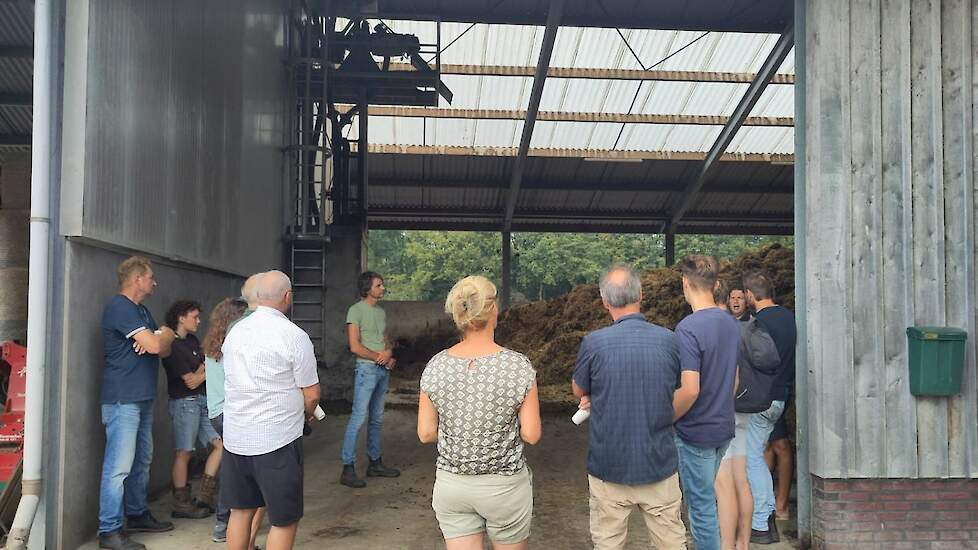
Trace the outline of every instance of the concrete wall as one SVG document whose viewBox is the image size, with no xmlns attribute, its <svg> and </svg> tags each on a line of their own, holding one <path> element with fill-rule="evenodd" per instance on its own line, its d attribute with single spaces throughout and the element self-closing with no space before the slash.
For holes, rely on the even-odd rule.
<svg viewBox="0 0 978 550">
<path fill-rule="evenodd" d="M 435 329 L 450 330 L 454 325 L 451 317 L 444 312 L 444 302 L 404 301 L 383 301 L 381 304 L 387 315 L 387 326 L 390 336 L 395 339 L 402 338 L 413 339 Z"/>
<path fill-rule="evenodd" d="M 100 420 L 99 390 L 103 367 L 102 339 L 99 328 L 103 305 L 117 292 L 115 268 L 128 255 L 69 240 L 66 255 L 64 313 L 64 346 L 59 373 L 51 373 L 51 382 L 63 388 L 59 402 L 48 408 L 52 433 L 62 434 L 54 462 L 59 466 L 44 483 L 56 485 L 55 496 L 48 504 L 49 548 L 74 548 L 93 536 L 97 527 L 99 483 L 104 446 L 104 429 Z M 159 286 L 146 303 L 158 323 L 162 323 L 166 308 L 176 299 L 191 298 L 201 302 L 205 310 L 203 318 L 220 299 L 238 294 L 242 279 L 186 266 L 155 262 L 154 269 Z M 168 486 L 173 454 L 172 430 L 167 407 L 166 381 L 161 367 L 154 425 L 154 458 L 151 477 L 151 491 L 163 490 Z M 202 326 L 200 334 L 206 333 L 206 326 Z"/>
<path fill-rule="evenodd" d="M 287 184 L 284 147 L 291 114 L 288 71 L 284 62 L 284 0 L 239 0 L 132 2 L 128 0 L 80 0 L 67 3 L 62 200 L 62 229 L 65 235 L 83 237 L 238 274 L 247 274 L 279 265 L 284 258 L 282 241 Z"/>
<path fill-rule="evenodd" d="M 799 307 L 807 316 L 807 340 L 800 341 L 799 352 L 807 362 L 810 472 L 822 478 L 978 478 L 978 372 L 976 368 L 976 291 L 975 116 L 978 5 L 966 0 L 835 2 L 808 0 L 806 6 L 805 59 L 806 149 L 797 151 L 806 164 L 804 229 L 809 234 L 803 245 L 805 300 Z M 969 332 L 962 393 L 949 397 L 915 397 L 909 393 L 906 327 L 913 325 L 957 326 Z"/>
<path fill-rule="evenodd" d="M 0 171 L 0 341 L 16 340 L 26 344 L 27 293 L 30 203 L 30 153 L 11 153 L 5 155 Z"/>
<path fill-rule="evenodd" d="M 361 227 L 333 226 L 330 230 L 331 241 L 327 247 L 326 265 L 325 320 L 323 359 L 327 369 L 320 372 L 324 399 L 341 399 L 352 400 L 354 359 L 349 350 L 345 322 L 347 309 L 359 299 L 356 281 L 362 270 L 364 232 Z"/>
</svg>

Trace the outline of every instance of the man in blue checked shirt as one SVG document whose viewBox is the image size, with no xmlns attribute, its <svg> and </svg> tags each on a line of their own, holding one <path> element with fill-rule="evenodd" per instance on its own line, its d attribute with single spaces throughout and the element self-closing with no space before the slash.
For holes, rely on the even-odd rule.
<svg viewBox="0 0 978 550">
<path fill-rule="evenodd" d="M 587 465 L 590 495 L 590 530 L 595 550 L 624 548 L 629 514 L 637 504 L 642 512 L 654 547 L 666 550 L 685 549 L 685 529 L 680 516 L 682 496 L 677 473 L 678 459 L 673 430 L 673 395 L 679 379 L 680 365 L 677 338 L 672 331 L 648 322 L 640 311 L 641 285 L 638 275 L 629 267 L 619 265 L 611 268 L 601 277 L 599 287 L 603 305 L 614 320 L 614 325 L 587 334 L 579 349 L 572 385 L 575 396 L 581 399 L 581 408 L 590 408 L 590 445 Z"/>
</svg>

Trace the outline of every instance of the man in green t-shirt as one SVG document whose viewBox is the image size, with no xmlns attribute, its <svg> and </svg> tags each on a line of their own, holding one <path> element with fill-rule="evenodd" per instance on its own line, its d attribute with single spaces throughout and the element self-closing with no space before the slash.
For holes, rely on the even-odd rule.
<svg viewBox="0 0 978 550">
<path fill-rule="evenodd" d="M 401 474 L 397 469 L 385 467 L 381 459 L 381 430 L 383 419 L 385 395 L 389 385 L 390 370 L 394 368 L 396 363 L 386 333 L 386 314 L 378 304 L 385 294 L 384 280 L 379 274 L 369 271 L 361 274 L 358 279 L 358 291 L 362 299 L 349 308 L 346 318 L 349 346 L 356 359 L 353 407 L 345 435 L 342 452 L 343 470 L 339 483 L 354 488 L 362 488 L 367 484 L 355 474 L 356 444 L 359 432 L 364 422 L 368 420 L 367 449 L 369 464 L 365 474 L 369 477 L 397 477 Z"/>
</svg>

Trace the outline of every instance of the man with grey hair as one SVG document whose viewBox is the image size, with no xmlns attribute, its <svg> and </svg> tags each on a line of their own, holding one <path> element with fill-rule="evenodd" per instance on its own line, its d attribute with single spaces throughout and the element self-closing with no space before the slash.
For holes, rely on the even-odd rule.
<svg viewBox="0 0 978 550">
<path fill-rule="evenodd" d="M 304 423 L 312 418 L 320 397 L 320 387 L 312 343 L 307 334 L 286 317 L 292 302 L 291 281 L 280 271 L 268 271 L 256 281 L 257 309 L 230 331 L 222 347 L 225 370 L 224 440 L 225 446 L 220 500 L 231 509 L 226 541 L 232 550 L 246 550 L 251 534 L 251 523 L 259 507 L 265 506 L 272 527 L 267 538 L 267 548 L 275 550 L 290 549 L 294 543 L 298 522 L 303 514 L 303 461 L 302 438 Z"/>
<path fill-rule="evenodd" d="M 682 496 L 677 473 L 678 457 L 674 441 L 672 400 L 679 378 L 680 363 L 677 338 L 672 331 L 648 322 L 640 311 L 642 292 L 638 275 L 629 266 L 617 265 L 607 270 L 601 278 L 599 286 L 603 305 L 614 321 L 613 325 L 587 334 L 580 345 L 572 383 L 573 392 L 581 401 L 580 408 L 590 409 L 590 442 L 587 466 L 590 492 L 590 530 L 595 550 L 624 549 L 629 515 L 636 504 L 641 510 L 655 548 L 685 549 L 685 529 L 680 516 Z"/>
</svg>

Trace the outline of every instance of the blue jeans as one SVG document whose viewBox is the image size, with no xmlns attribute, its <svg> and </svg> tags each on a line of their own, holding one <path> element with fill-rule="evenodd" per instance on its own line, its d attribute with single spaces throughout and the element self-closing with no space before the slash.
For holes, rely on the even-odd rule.
<svg viewBox="0 0 978 550">
<path fill-rule="evenodd" d="M 152 427 L 153 423 L 153 400 L 132 403 L 101 404 L 102 421 L 106 431 L 106 442 L 100 487 L 99 534 L 109 533 L 123 528 L 123 511 L 127 517 L 138 517 L 147 512 L 146 492 L 153 451 Z"/>
<path fill-rule="evenodd" d="M 169 411 L 172 422 L 175 446 L 175 450 L 191 452 L 195 450 L 195 440 L 199 440 L 202 448 L 206 448 L 220 437 L 208 417 L 208 413 L 206 395 L 193 395 L 187 397 L 169 400 Z"/>
<path fill-rule="evenodd" d="M 747 447 L 746 451 L 748 480 L 753 494 L 754 510 L 752 518 L 752 529 L 759 531 L 768 531 L 768 518 L 775 510 L 775 499 L 773 482 L 771 473 L 764 459 L 764 452 L 770 435 L 776 422 L 784 410 L 784 401 L 773 401 L 770 407 L 763 412 L 750 414 L 747 430 Z"/>
<path fill-rule="evenodd" d="M 218 497 L 217 508 L 215 514 L 216 521 L 215 526 L 215 533 L 220 532 L 226 532 L 230 515 L 230 510 L 224 505 L 220 496 L 220 491 L 218 491 Z M 223 439 L 223 413 L 209 420 L 212 427 L 219 436 Z"/>
<path fill-rule="evenodd" d="M 352 411 L 345 434 L 342 451 L 342 461 L 344 465 L 354 465 L 356 456 L 356 445 L 359 432 L 364 422 L 369 419 L 367 434 L 367 454 L 372 461 L 381 458 L 381 429 L 383 421 L 385 395 L 389 385 L 390 374 L 387 369 L 370 361 L 357 359 L 354 386 L 354 397 Z"/>
<path fill-rule="evenodd" d="M 720 550 L 720 536 L 715 489 L 716 475 L 729 442 L 718 448 L 704 448 L 695 446 L 685 442 L 677 435 L 675 441 L 679 458 L 679 471 L 683 494 L 689 509 L 690 527 L 697 550 Z"/>
</svg>

